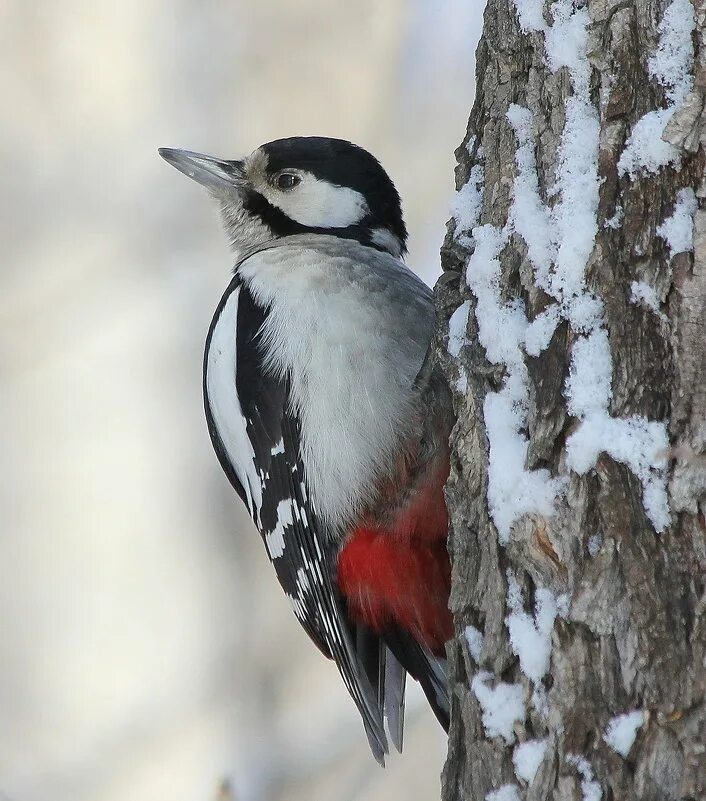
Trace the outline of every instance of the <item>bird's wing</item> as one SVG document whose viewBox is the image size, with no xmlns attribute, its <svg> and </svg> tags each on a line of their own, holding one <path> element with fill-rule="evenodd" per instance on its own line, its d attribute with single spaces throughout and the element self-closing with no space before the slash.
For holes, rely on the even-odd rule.
<svg viewBox="0 0 706 801">
<path fill-rule="evenodd" d="M 266 371 L 258 338 L 268 311 L 257 304 L 245 285 L 235 276 L 219 304 L 208 335 L 204 365 L 205 408 L 211 437 L 221 465 L 247 506 L 261 534 L 280 583 L 292 604 L 296 617 L 320 650 L 334 661 L 362 717 L 374 755 L 381 762 L 387 749 L 377 674 L 357 650 L 356 626 L 348 617 L 345 604 L 332 578 L 333 553 L 310 498 L 300 455 L 299 422 L 290 409 L 288 380 Z"/>
</svg>

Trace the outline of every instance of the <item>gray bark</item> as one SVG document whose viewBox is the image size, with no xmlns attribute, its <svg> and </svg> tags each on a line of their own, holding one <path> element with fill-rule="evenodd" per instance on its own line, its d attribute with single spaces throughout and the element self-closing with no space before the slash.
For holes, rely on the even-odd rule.
<svg viewBox="0 0 706 801">
<path fill-rule="evenodd" d="M 441 781 L 444 801 L 481 801 L 507 783 L 526 801 L 706 799 L 706 219 L 704 175 L 704 91 L 706 87 L 706 0 L 695 0 L 694 89 L 680 101 L 663 135 L 679 150 L 679 162 L 634 175 L 619 174 L 618 163 L 632 129 L 645 113 L 669 106 L 668 92 L 650 73 L 648 62 L 660 43 L 660 23 L 671 0 L 588 0 L 575 6 L 587 9 L 590 98 L 599 122 L 597 234 L 585 271 L 586 288 L 603 302 L 602 325 L 608 333 L 612 363 L 611 418 L 641 417 L 666 423 L 670 446 L 666 471 L 671 523 L 659 533 L 645 511 L 642 485 L 629 466 L 604 452 L 582 476 L 567 467 L 566 441 L 582 424 L 567 410 L 566 387 L 574 344 L 584 335 L 563 318 L 545 349 L 535 357 L 524 354 L 529 390 L 526 470 L 545 468 L 566 482 L 551 514 L 528 513 L 514 522 L 507 545 L 501 545 L 488 500 L 489 441 L 484 416 L 484 399 L 503 385 L 507 368 L 491 361 L 479 338 L 477 295 L 467 286 L 466 271 L 477 241 L 452 220 L 442 254 L 445 273 L 436 289 L 440 318 L 439 357 L 452 387 L 458 421 L 452 436 L 452 468 L 446 494 L 451 517 L 452 599 L 458 637 L 449 648 L 452 712 L 448 758 Z M 477 92 L 466 135 L 458 150 L 457 189 L 464 186 L 476 164 L 485 172 L 479 223 L 505 228 L 512 201 L 518 140 L 505 114 L 513 103 L 532 112 L 532 143 L 541 197 L 549 208 L 561 200 L 552 189 L 561 166 L 558 153 L 566 119 L 565 101 L 577 92 L 568 68 L 548 65 L 544 32 L 522 30 L 513 0 L 489 0 L 477 60 Z M 529 615 L 539 587 L 569 596 L 568 609 L 553 621 L 550 668 L 539 682 L 524 673 L 508 634 L 508 568 L 515 574 Z M 501 253 L 500 293 L 504 302 L 519 298 L 529 322 L 554 301 L 537 283 L 525 239 L 511 230 Z M 489 687 L 500 681 L 522 685 L 526 711 L 509 738 L 487 734 L 481 705 L 470 684 L 480 669 L 490 672 Z M 695 188 L 700 206 L 694 216 L 694 248 L 674 255 L 656 229 L 673 213 L 680 188 Z M 612 717 L 635 710 L 644 711 L 644 722 L 626 756 L 619 755 L 604 739 Z M 545 754 L 532 782 L 517 777 L 511 756 L 519 742 L 546 739 Z M 447 352 L 448 319 L 463 301 L 471 304 L 465 342 L 458 355 Z M 657 310 L 631 301 L 631 281 L 651 284 L 660 303 Z M 464 631 L 471 624 L 484 634 L 478 663 L 471 655 Z M 531 702 L 539 684 L 546 690 L 546 707 Z M 547 27 L 554 22 L 549 3 L 542 10 Z"/>
</svg>

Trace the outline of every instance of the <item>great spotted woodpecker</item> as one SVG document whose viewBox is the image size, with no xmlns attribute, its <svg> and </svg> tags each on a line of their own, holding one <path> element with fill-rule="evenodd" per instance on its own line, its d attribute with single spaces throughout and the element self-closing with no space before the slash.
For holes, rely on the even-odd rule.
<svg viewBox="0 0 706 801">
<path fill-rule="evenodd" d="M 298 620 L 321 651 L 334 661 L 362 717 L 373 754 L 382 764 L 388 749 L 384 720 L 394 745 L 401 751 L 406 672 L 418 680 L 440 723 L 448 730 L 449 708 L 444 645 L 454 632 L 449 608 L 450 568 L 446 544 L 448 521 L 443 489 L 449 470 L 448 444 L 452 415 L 447 387 L 427 357 L 435 320 L 430 289 L 403 264 L 407 237 L 398 192 L 376 158 L 348 141 L 317 137 L 294 137 L 264 144 L 242 161 L 227 161 L 183 150 L 161 149 L 160 154 L 172 165 L 208 189 L 218 203 L 236 258 L 233 278 L 218 305 L 207 337 L 204 362 L 205 409 L 211 438 L 222 467 L 249 510 Z"/>
</svg>

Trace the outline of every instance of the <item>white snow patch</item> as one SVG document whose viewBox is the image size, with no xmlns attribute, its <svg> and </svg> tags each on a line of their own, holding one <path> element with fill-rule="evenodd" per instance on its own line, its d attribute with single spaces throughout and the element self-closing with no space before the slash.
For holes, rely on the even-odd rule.
<svg viewBox="0 0 706 801">
<path fill-rule="evenodd" d="M 559 300 L 567 301 L 571 295 L 582 295 L 585 290 L 585 269 L 595 243 L 599 194 L 598 162 L 599 124 L 597 113 L 591 103 L 577 95 L 566 99 L 566 121 L 560 144 L 557 184 L 561 199 L 554 210 L 555 224 L 554 234 L 557 247 L 555 271 L 550 280 L 550 293 Z M 574 326 L 574 315 L 569 307 L 569 318 Z"/>
<path fill-rule="evenodd" d="M 552 220 L 551 213 L 540 197 L 533 138 L 533 119 L 530 110 L 513 103 L 509 108 L 506 116 L 514 130 L 518 143 L 515 158 L 517 170 L 512 189 L 512 203 L 509 214 L 509 222 L 526 243 L 528 251 L 528 256 L 534 267 L 537 284 L 548 290 L 551 265 L 556 253 L 556 246 L 551 237 Z"/>
<path fill-rule="evenodd" d="M 521 29 L 525 33 L 540 31 L 546 31 L 547 25 L 543 16 L 543 12 L 544 0 L 513 0 L 518 16 Z"/>
<path fill-rule="evenodd" d="M 272 456 L 285 453 L 283 438 L 281 437 L 279 441 L 271 450 L 271 454 Z"/>
<path fill-rule="evenodd" d="M 636 710 L 631 712 L 619 715 L 611 719 L 608 724 L 604 736 L 604 740 L 610 747 L 624 758 L 628 758 L 627 757 L 636 737 L 638 729 L 645 724 L 645 713 L 641 710 Z"/>
<path fill-rule="evenodd" d="M 680 154 L 678 149 L 661 138 L 663 132 L 666 125 L 675 110 L 671 107 L 667 109 L 655 110 L 648 112 L 635 123 L 617 165 L 619 174 L 629 174 L 632 179 L 642 171 L 656 173 L 660 169 L 670 164 L 677 165 L 680 161 Z"/>
<path fill-rule="evenodd" d="M 547 63 L 553 73 L 562 67 L 568 67 L 575 92 L 587 95 L 590 66 L 587 59 L 588 27 L 590 20 L 588 10 L 584 8 L 575 10 L 573 0 L 558 0 L 551 5 L 553 24 L 548 26 L 543 16 L 544 0 L 513 0 L 523 32 L 542 31 L 545 35 L 545 46 Z"/>
<path fill-rule="evenodd" d="M 598 555 L 602 547 L 603 541 L 603 536 L 601 532 L 596 532 L 589 537 L 587 544 L 587 548 L 590 556 L 594 558 Z"/>
<path fill-rule="evenodd" d="M 574 0 L 558 0 L 552 4 L 551 9 L 554 21 L 551 27 L 545 31 L 545 46 L 548 64 L 553 73 L 564 67 L 568 68 L 575 94 L 584 102 L 588 102 L 590 67 L 587 57 L 588 31 L 590 16 L 587 8 L 574 10 Z"/>
<path fill-rule="evenodd" d="M 508 375 L 501 391 L 487 395 L 483 408 L 490 446 L 488 502 L 502 545 L 508 542 L 512 524 L 527 512 L 550 516 L 563 483 L 545 470 L 526 471 L 528 441 L 525 435 L 529 401 L 522 347 L 535 356 L 547 345 L 559 319 L 559 309 L 552 310 L 530 327 L 519 301 L 503 302 L 499 292 L 500 254 L 513 227 L 526 241 L 537 284 L 562 304 L 562 314 L 576 324 L 586 325 L 587 305 L 576 298 L 583 293 L 585 265 L 593 247 L 597 227 L 598 185 L 597 161 L 599 125 L 596 112 L 590 102 L 588 81 L 590 70 L 586 56 L 588 14 L 585 9 L 574 12 L 570 0 L 560 0 L 552 6 L 554 25 L 546 31 L 548 60 L 553 70 L 567 66 L 577 93 L 566 101 L 566 123 L 559 152 L 557 189 L 562 199 L 551 212 L 540 198 L 532 138 L 532 117 L 528 110 L 513 104 L 506 114 L 518 137 L 517 173 L 513 188 L 513 201 L 506 229 L 502 231 L 489 225 L 472 230 L 476 248 L 468 264 L 467 281 L 478 300 L 476 311 L 479 327 L 479 338 L 491 362 L 505 365 Z M 516 4 L 523 25 L 540 25 L 537 5 L 526 1 Z M 594 303 L 588 316 L 591 322 L 603 310 Z"/>
<path fill-rule="evenodd" d="M 648 62 L 649 75 L 654 78 L 665 88 L 669 100 L 674 104 L 681 103 L 693 87 L 693 50 L 692 33 L 695 25 L 694 8 L 690 0 L 674 0 L 666 9 L 658 29 L 660 39 L 656 53 Z"/>
<path fill-rule="evenodd" d="M 532 115 L 527 109 L 514 105 L 509 108 L 507 116 L 519 141 L 516 156 L 517 173 L 513 185 L 509 222 L 526 243 L 535 274 L 536 284 L 561 303 L 561 314 L 583 330 L 586 325 L 602 315 L 602 305 L 594 303 L 587 316 L 582 298 L 585 293 L 585 267 L 593 248 L 597 227 L 596 217 L 598 206 L 598 157 L 599 123 L 597 114 L 590 102 L 576 95 L 566 101 L 566 121 L 559 148 L 556 190 L 560 193 L 560 200 L 551 211 L 540 197 L 532 134 Z"/>
<path fill-rule="evenodd" d="M 569 468 L 582 475 L 594 466 L 601 452 L 606 452 L 614 459 L 628 466 L 643 485 L 643 506 L 656 531 L 661 533 L 669 524 L 671 519 L 666 488 L 665 457 L 669 444 L 665 422 L 648 421 L 639 415 L 619 419 L 610 417 L 604 413 L 597 413 L 586 418 L 580 427 L 567 439 L 566 454 Z"/>
<path fill-rule="evenodd" d="M 477 628 L 472 625 L 468 625 L 465 629 L 465 636 L 471 656 L 478 665 L 479 665 L 483 642 L 483 633 Z"/>
<path fill-rule="evenodd" d="M 509 744 L 515 743 L 515 736 L 513 728 L 516 721 L 521 722 L 525 720 L 526 711 L 524 706 L 522 685 L 499 682 L 493 687 L 488 687 L 485 682 L 492 681 L 493 675 L 486 671 L 481 671 L 472 679 L 471 688 L 480 704 L 482 712 L 482 720 L 486 736 L 490 738 L 500 736 Z"/>
<path fill-rule="evenodd" d="M 449 320 L 449 336 L 447 349 L 450 355 L 455 358 L 459 355 L 461 350 L 467 339 L 466 335 L 470 308 L 470 301 L 466 301 L 454 311 Z"/>
<path fill-rule="evenodd" d="M 569 375 L 566 381 L 567 408 L 570 414 L 581 419 L 593 413 L 604 411 L 612 398 L 612 364 L 609 341 L 607 331 L 602 328 L 593 331 L 589 336 L 578 338 L 572 349 L 572 357 Z"/>
<path fill-rule="evenodd" d="M 512 649 L 519 659 L 522 672 L 535 683 L 539 683 L 549 669 L 551 654 L 551 636 L 557 612 L 556 598 L 550 590 L 540 587 L 535 591 L 536 601 L 534 617 L 524 610 L 522 597 L 519 585 L 512 571 L 508 569 L 507 573 L 508 585 L 507 603 L 510 611 L 505 620 L 509 632 Z"/>
<path fill-rule="evenodd" d="M 527 374 L 520 345 L 524 342 L 528 323 L 519 301 L 503 302 L 498 283 L 500 272 L 499 254 L 507 241 L 507 233 L 487 224 L 473 230 L 475 249 L 467 267 L 467 283 L 477 299 L 476 312 L 480 341 L 490 362 L 506 366 L 507 374 L 503 388 L 498 392 L 488 393 L 484 401 L 484 416 L 490 448 L 489 463 L 488 505 L 502 545 L 508 542 L 512 525 L 525 514 L 533 513 L 549 516 L 554 512 L 554 504 L 561 482 L 552 478 L 548 470 L 526 471 L 528 440 L 523 432 L 526 426 L 528 406 Z"/>
<path fill-rule="evenodd" d="M 615 212 L 613 216 L 604 222 L 604 227 L 609 228 L 613 230 L 617 230 L 622 223 L 624 216 L 624 211 L 622 207 L 617 207 Z"/>
<path fill-rule="evenodd" d="M 468 376 L 465 369 L 462 365 L 458 365 L 459 374 L 458 378 L 454 381 L 454 386 L 457 392 L 462 395 L 465 395 L 468 389 Z"/>
<path fill-rule="evenodd" d="M 603 305 L 602 301 L 588 291 L 572 298 L 567 304 L 567 315 L 573 330 L 579 333 L 587 333 L 596 328 L 600 327 L 603 322 Z"/>
<path fill-rule="evenodd" d="M 567 467 L 582 475 L 594 466 L 601 452 L 609 453 L 615 460 L 627 465 L 643 485 L 643 506 L 657 533 L 663 531 L 671 520 L 666 487 L 665 458 L 669 443 L 665 422 L 648 421 L 645 417 L 611 418 L 607 412 L 612 395 L 611 382 L 612 366 L 607 331 L 599 329 L 580 339 L 573 345 L 570 371 L 565 391 L 569 413 L 581 420 L 581 425 L 566 441 Z"/>
<path fill-rule="evenodd" d="M 690 187 L 678 191 L 675 207 L 671 216 L 665 219 L 655 232 L 668 243 L 670 250 L 670 260 L 677 253 L 693 250 L 694 217 L 698 208 L 698 204 L 694 190 Z"/>
<path fill-rule="evenodd" d="M 518 785 L 510 784 L 505 784 L 498 788 L 497 790 L 489 792 L 485 797 L 485 801 L 521 801 Z"/>
<path fill-rule="evenodd" d="M 694 26 L 694 9 L 690 0 L 674 0 L 667 8 L 658 28 L 660 38 L 656 53 L 648 60 L 648 73 L 665 89 L 669 104 L 667 108 L 648 112 L 634 126 L 618 164 L 619 174 L 629 173 L 632 178 L 641 171 L 657 172 L 663 166 L 680 163 L 680 153 L 675 147 L 661 139 L 665 127 L 676 109 L 693 87 L 693 45 L 691 37 Z"/>
<path fill-rule="evenodd" d="M 530 785 L 533 781 L 546 751 L 547 743 L 547 739 L 541 740 L 533 740 L 527 741 L 516 746 L 512 758 L 516 776 Z"/>
<path fill-rule="evenodd" d="M 560 319 L 559 305 L 552 304 L 535 318 L 528 326 L 526 330 L 524 342 L 525 351 L 531 356 L 537 356 L 547 348 L 555 331 Z"/>
<path fill-rule="evenodd" d="M 473 228 L 478 224 L 482 208 L 482 193 L 484 182 L 484 172 L 481 165 L 477 164 L 471 168 L 468 180 L 455 194 L 451 202 L 451 215 L 455 222 L 456 239 L 462 246 L 469 246 L 472 241 L 469 235 Z"/>
<path fill-rule="evenodd" d="M 631 291 L 630 302 L 637 305 L 643 305 L 652 311 L 664 322 L 668 322 L 668 318 L 660 309 L 660 304 L 659 299 L 654 288 L 645 282 L 639 281 L 633 281 L 631 284 Z"/>
<path fill-rule="evenodd" d="M 503 364 L 510 369 L 521 369 L 523 365 L 519 344 L 523 339 L 527 321 L 519 301 L 506 303 L 502 300 L 498 283 L 501 269 L 499 256 L 507 241 L 507 232 L 490 225 L 484 225 L 473 229 L 475 249 L 468 263 L 466 274 L 468 286 L 477 298 L 476 316 L 479 327 L 479 339 L 487 354 L 488 359 L 495 364 Z"/>
<path fill-rule="evenodd" d="M 569 612 L 570 611 L 571 597 L 569 593 L 562 593 L 556 597 L 556 607 L 558 616 L 564 620 L 568 620 Z"/>
<path fill-rule="evenodd" d="M 509 542 L 511 526 L 526 513 L 537 513 L 547 518 L 553 514 L 555 498 L 561 485 L 560 480 L 553 478 L 547 469 L 529 471 L 525 469 L 529 440 L 521 433 L 525 424 L 527 409 L 526 387 L 518 381 L 512 382 L 508 379 L 506 387 L 499 392 L 487 394 L 484 403 L 484 417 L 490 445 L 488 499 L 490 513 L 498 530 L 500 544 L 505 545 Z"/>
<path fill-rule="evenodd" d="M 582 778 L 581 786 L 583 801 L 601 801 L 602 797 L 602 791 L 600 785 L 594 778 L 592 767 L 586 758 L 580 755 L 570 753 L 567 757 L 567 761 L 576 767 Z"/>
</svg>

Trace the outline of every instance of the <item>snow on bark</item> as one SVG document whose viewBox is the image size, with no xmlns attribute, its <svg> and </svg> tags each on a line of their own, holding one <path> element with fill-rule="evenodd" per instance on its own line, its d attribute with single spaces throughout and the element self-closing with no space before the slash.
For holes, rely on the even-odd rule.
<svg viewBox="0 0 706 801">
<path fill-rule="evenodd" d="M 521 801 L 518 785 L 505 784 L 496 790 L 488 793 L 485 797 L 485 801 Z"/>
<path fill-rule="evenodd" d="M 679 165 L 681 157 L 680 151 L 673 145 L 663 140 L 662 135 L 678 106 L 685 98 L 693 86 L 693 50 L 691 35 L 694 28 L 694 9 L 690 0 L 674 0 L 665 12 L 659 27 L 660 39 L 657 51 L 648 61 L 648 74 L 664 88 L 668 103 L 667 108 L 649 111 L 635 125 L 618 164 L 619 172 L 634 177 L 642 170 L 654 172 L 670 164 Z"/>
<path fill-rule="evenodd" d="M 591 766 L 585 758 L 579 755 L 569 755 L 566 760 L 576 767 L 581 777 L 581 789 L 583 801 L 601 801 L 602 797 L 602 792 L 599 783 L 595 781 Z"/>
<path fill-rule="evenodd" d="M 706 214 L 698 207 L 706 193 L 698 130 L 706 82 L 694 82 L 694 19 L 700 24 L 698 63 L 706 76 L 706 0 L 664 0 L 632 5 L 612 0 L 489 0 L 478 58 L 478 92 L 466 136 L 458 152 L 457 187 L 444 254 L 447 273 L 437 289 L 441 320 L 452 319 L 447 348 L 438 355 L 452 386 L 458 415 L 447 494 L 451 521 L 452 597 L 459 636 L 448 652 L 453 702 L 449 757 L 444 776 L 444 801 L 481 801 L 505 788 L 524 801 L 618 798 L 628 801 L 706 797 L 706 769 L 699 746 L 706 736 L 706 611 L 701 578 L 706 572 L 703 526 L 706 481 L 699 478 L 706 448 L 706 392 L 703 387 L 706 254 Z M 650 126 L 650 141 L 639 150 L 640 131 Z M 665 159 L 658 141 L 666 126 Z"/>
<path fill-rule="evenodd" d="M 543 16 L 544 0 L 513 0 L 518 16 L 519 23 L 521 28 L 524 33 L 528 33 L 536 31 L 545 31 L 547 26 Z"/>
<path fill-rule="evenodd" d="M 698 206 L 695 191 L 691 188 L 686 188 L 679 191 L 673 213 L 663 221 L 656 231 L 657 235 L 667 242 L 670 252 L 670 259 L 678 253 L 693 250 L 693 239 L 694 219 Z"/>
<path fill-rule="evenodd" d="M 506 622 L 513 651 L 519 657 L 521 670 L 529 679 L 536 683 L 540 682 L 549 669 L 551 652 L 551 635 L 556 617 L 558 612 L 556 598 L 550 590 L 540 587 L 535 591 L 536 607 L 535 614 L 531 615 L 524 610 L 520 587 L 512 571 L 508 568 L 508 596 L 507 605 L 510 611 L 506 618 Z"/>
<path fill-rule="evenodd" d="M 581 425 L 566 441 L 566 463 L 569 468 L 582 475 L 594 467 L 601 453 L 609 453 L 615 460 L 627 465 L 643 485 L 643 506 L 657 532 L 662 532 L 670 522 L 670 515 L 666 483 L 666 456 L 669 446 L 666 423 L 650 421 L 639 415 L 618 419 L 608 415 L 609 403 L 612 397 L 611 378 L 613 370 L 608 335 L 605 329 L 596 327 L 588 336 L 578 339 L 573 348 L 570 371 L 566 384 L 566 393 L 569 412 L 581 421 Z"/>
<path fill-rule="evenodd" d="M 552 478 L 547 470 L 526 470 L 528 439 L 523 433 L 527 423 L 528 397 L 526 367 L 521 349 L 527 333 L 528 321 L 518 301 L 503 302 L 498 281 L 501 268 L 499 256 L 507 242 L 508 232 L 489 225 L 473 229 L 474 252 L 469 261 L 466 276 L 467 282 L 476 299 L 475 314 L 478 326 L 478 337 L 490 362 L 504 366 L 507 376 L 500 391 L 487 394 L 484 403 L 484 417 L 490 449 L 488 495 L 489 509 L 497 528 L 500 544 L 508 544 L 512 525 L 524 515 L 533 512 L 550 516 L 561 481 Z"/>
<path fill-rule="evenodd" d="M 624 758 L 627 758 L 636 738 L 638 729 L 644 725 L 645 721 L 645 714 L 641 709 L 613 717 L 608 724 L 604 736 L 605 741 L 610 747 Z"/>
<path fill-rule="evenodd" d="M 529 110 L 512 105 L 507 113 L 518 140 L 516 155 L 517 171 L 509 220 L 526 243 L 534 268 L 536 284 L 559 302 L 549 313 L 556 318 L 563 316 L 577 333 L 586 333 L 586 339 L 578 339 L 574 347 L 570 377 L 565 387 L 569 411 L 584 424 L 567 443 L 567 465 L 581 474 L 594 466 L 600 453 L 607 452 L 630 468 L 643 484 L 645 508 L 656 530 L 662 532 L 670 520 L 663 457 L 668 445 L 666 423 L 655 424 L 638 417 L 620 421 L 609 416 L 610 389 L 613 367 L 607 334 L 602 327 L 603 303 L 586 289 L 585 271 L 597 234 L 599 118 L 590 98 L 589 83 L 590 66 L 586 55 L 588 9 L 572 10 L 572 2 L 564 0 L 553 5 L 554 24 L 543 29 L 548 64 L 552 72 L 567 66 L 574 93 L 565 103 L 565 122 L 559 149 L 556 187 L 560 200 L 550 211 L 539 196 L 539 182 L 533 152 L 533 120 Z M 665 44 L 655 71 L 665 83 L 685 85 L 684 67 L 688 60 L 672 34 L 664 36 Z M 546 334 L 542 342 L 530 336 L 530 355 L 535 356 L 550 342 Z M 541 330 L 548 328 L 542 319 Z M 677 24 L 670 23 L 670 33 Z"/>
<path fill-rule="evenodd" d="M 473 168 L 466 183 L 458 191 L 453 198 L 451 204 L 451 215 L 455 223 L 458 241 L 462 244 L 469 245 L 472 241 L 469 237 L 470 232 L 477 225 L 482 206 L 483 170 L 481 164 L 476 164 Z"/>
<path fill-rule="evenodd" d="M 498 682 L 493 686 L 488 686 L 493 679 L 493 675 L 486 671 L 479 671 L 472 680 L 471 688 L 481 706 L 483 727 L 488 738 L 502 737 L 508 745 L 515 742 L 514 723 L 524 721 L 526 713 L 523 697 L 523 687 L 519 684 L 509 684 L 505 682 Z"/>
<path fill-rule="evenodd" d="M 630 288 L 631 292 L 630 297 L 630 301 L 635 304 L 642 304 L 656 314 L 662 322 L 667 322 L 668 318 L 660 309 L 660 301 L 654 288 L 650 285 L 643 281 L 632 281 Z"/>
<path fill-rule="evenodd" d="M 483 644 L 483 633 L 476 627 L 469 624 L 465 629 L 465 636 L 470 654 L 477 664 L 480 664 Z"/>
<path fill-rule="evenodd" d="M 466 333 L 470 308 L 470 303 L 467 301 L 458 307 L 449 320 L 448 347 L 449 354 L 453 357 L 458 357 L 462 347 L 466 340 Z"/>
<path fill-rule="evenodd" d="M 517 778 L 531 785 L 542 762 L 547 748 L 547 740 L 531 740 L 520 744 L 516 747 L 513 753 L 513 763 Z"/>
</svg>

